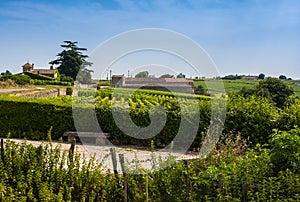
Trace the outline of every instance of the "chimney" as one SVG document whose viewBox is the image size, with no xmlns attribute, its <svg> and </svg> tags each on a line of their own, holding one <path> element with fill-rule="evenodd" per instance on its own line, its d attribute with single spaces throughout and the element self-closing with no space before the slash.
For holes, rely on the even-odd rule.
<svg viewBox="0 0 300 202">
<path fill-rule="evenodd" d="M 53 70 L 53 66 L 51 64 L 50 69 L 51 70 Z"/>
<path fill-rule="evenodd" d="M 32 71 L 34 68 L 34 64 L 32 64 Z"/>
</svg>

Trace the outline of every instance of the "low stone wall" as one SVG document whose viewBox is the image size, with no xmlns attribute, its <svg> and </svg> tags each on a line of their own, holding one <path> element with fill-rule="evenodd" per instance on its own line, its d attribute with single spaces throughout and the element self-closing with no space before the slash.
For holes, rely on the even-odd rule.
<svg viewBox="0 0 300 202">
<path fill-rule="evenodd" d="M 41 91 L 35 91 L 21 94 L 17 94 L 17 96 L 29 98 L 36 98 L 53 97 L 62 96 L 66 95 L 66 88 L 60 88 L 58 89 L 47 90 Z"/>
</svg>

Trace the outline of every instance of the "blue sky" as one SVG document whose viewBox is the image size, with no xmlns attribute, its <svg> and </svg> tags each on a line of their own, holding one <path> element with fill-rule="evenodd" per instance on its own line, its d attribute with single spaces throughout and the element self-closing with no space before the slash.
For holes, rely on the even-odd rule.
<svg viewBox="0 0 300 202">
<path fill-rule="evenodd" d="M 0 17 L 1 33 L 0 42 L 1 46 L 0 65 L 1 72 L 8 69 L 15 73 L 20 72 L 22 66 L 28 59 L 38 67 L 49 67 L 48 62 L 56 58 L 56 54 L 61 51 L 60 44 L 65 40 L 79 41 L 79 46 L 87 48 L 89 53 L 104 41 L 120 33 L 134 29 L 151 28 L 158 28 L 169 29 L 183 34 L 194 40 L 203 47 L 217 65 L 220 75 L 235 74 L 255 74 L 264 73 L 271 76 L 277 76 L 284 74 L 293 78 L 300 78 L 300 1 L 296 0 L 169 0 L 140 1 L 136 0 L 68 0 L 64 1 L 54 0 L 30 0 L 26 1 L 0 0 Z M 189 74 L 187 70 L 181 69 L 184 73 Z M 127 70 L 123 72 L 115 72 L 126 74 Z"/>
</svg>

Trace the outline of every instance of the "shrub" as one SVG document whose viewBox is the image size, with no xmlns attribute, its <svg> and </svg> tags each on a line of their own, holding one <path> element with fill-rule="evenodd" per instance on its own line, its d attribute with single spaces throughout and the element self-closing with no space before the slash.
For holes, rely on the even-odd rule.
<svg viewBox="0 0 300 202">
<path fill-rule="evenodd" d="M 281 80 L 276 78 L 269 78 L 271 77 L 259 82 L 259 83 L 256 87 L 255 85 L 255 90 L 254 90 L 256 95 L 265 97 L 269 98 L 275 102 L 277 107 L 282 108 L 284 107 L 286 102 L 290 96 L 294 94 L 293 88 L 288 85 L 288 84 Z"/>
<path fill-rule="evenodd" d="M 300 167 L 299 169 L 300 161 L 300 129 L 296 128 L 289 131 L 277 131 L 272 135 L 272 139 L 270 140 L 271 148 L 272 148 L 271 153 L 272 161 L 275 166 L 275 170 L 277 171 L 284 170 L 288 168 L 291 169 L 300 174 Z"/>
<path fill-rule="evenodd" d="M 8 97 L 0 96 L 0 136 L 6 137 L 7 133 L 11 132 L 13 137 L 21 138 L 25 137 L 29 139 L 43 139 L 45 140 L 47 136 L 47 132 L 52 125 L 53 127 L 53 139 L 58 140 L 62 135 L 65 131 L 75 130 L 73 122 L 71 98 L 67 97 L 47 98 L 34 99 L 32 98 Z"/>
<path fill-rule="evenodd" d="M 264 144 L 268 143 L 269 139 L 269 136 L 272 132 L 274 128 L 278 128 L 279 112 L 272 102 L 265 98 L 253 96 L 247 98 L 239 96 L 235 96 L 228 99 L 227 106 L 227 111 L 224 132 L 228 133 L 233 130 L 233 131 L 240 132 L 243 138 L 248 140 L 251 145 L 256 145 L 257 143 Z"/>
<path fill-rule="evenodd" d="M 66 95 L 72 95 L 73 91 L 73 88 L 71 87 L 67 87 L 66 90 Z"/>
<path fill-rule="evenodd" d="M 17 84 L 22 85 L 29 84 L 30 82 L 30 77 L 26 75 L 13 75 L 9 77 L 10 79 L 14 80 Z"/>
<path fill-rule="evenodd" d="M 59 81 L 49 80 L 41 80 L 31 79 L 30 82 L 30 84 L 35 85 L 55 85 L 66 86 L 70 86 L 73 84 L 70 82 Z"/>
<path fill-rule="evenodd" d="M 61 74 L 59 78 L 61 82 L 62 81 L 63 82 L 67 82 L 74 83 L 74 79 L 72 77 L 64 75 L 65 74 Z"/>
</svg>

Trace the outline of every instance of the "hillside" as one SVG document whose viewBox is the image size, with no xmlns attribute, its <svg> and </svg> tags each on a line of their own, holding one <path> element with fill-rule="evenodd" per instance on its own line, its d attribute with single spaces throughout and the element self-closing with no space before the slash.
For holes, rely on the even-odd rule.
<svg viewBox="0 0 300 202">
<path fill-rule="evenodd" d="M 221 80 L 223 81 L 226 93 L 235 92 L 233 93 L 240 91 L 243 87 L 252 88 L 257 84 L 259 83 L 259 80 L 244 80 L 238 79 L 240 80 Z M 204 86 L 204 89 L 208 89 L 206 87 L 206 83 L 209 83 L 209 85 L 214 86 L 215 83 L 220 82 L 220 80 L 208 79 L 204 80 L 194 81 L 194 86 L 196 87 L 200 85 Z M 300 80 L 287 80 L 286 82 L 293 88 L 297 97 L 300 97 L 300 86 L 297 86 L 296 83 L 300 82 Z"/>
</svg>

